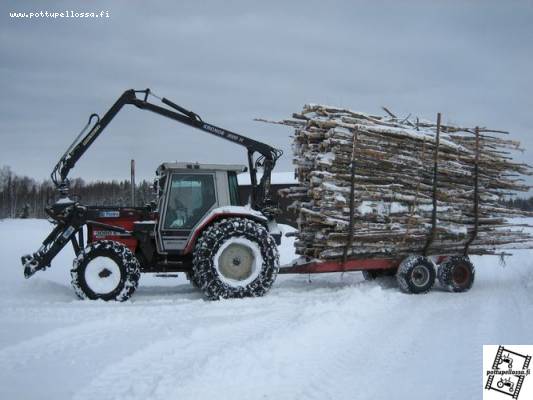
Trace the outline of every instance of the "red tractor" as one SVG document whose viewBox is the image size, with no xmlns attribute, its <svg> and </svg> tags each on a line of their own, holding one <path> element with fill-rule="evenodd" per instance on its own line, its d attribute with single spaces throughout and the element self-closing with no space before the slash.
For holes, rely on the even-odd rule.
<svg viewBox="0 0 533 400">
<path fill-rule="evenodd" d="M 125 91 L 102 118 L 93 113 L 87 124 L 53 169 L 51 177 L 60 194 L 59 200 L 45 210 L 56 225 L 38 251 L 21 258 L 26 278 L 50 266 L 54 257 L 70 242 L 76 255 L 71 272 L 73 287 L 82 299 L 126 300 L 135 292 L 141 272 L 171 273 L 184 272 L 193 285 L 201 289 L 208 299 L 260 296 L 268 292 L 278 273 L 319 273 L 364 270 L 366 279 L 395 274 L 402 290 L 409 293 L 425 293 L 430 290 L 437 277 L 443 286 L 454 292 L 468 291 L 473 285 L 475 270 L 467 256 L 468 242 L 464 255 L 451 257 L 441 256 L 434 259 L 421 255 L 413 255 L 403 259 L 394 258 L 348 259 L 322 261 L 302 258 L 280 268 L 277 246 L 281 238 L 274 219 L 276 209 L 270 197 L 270 173 L 283 152 L 268 145 L 205 122 L 196 114 L 166 99 L 155 96 L 149 89 Z M 158 168 L 155 183 L 156 201 L 144 207 L 98 207 L 84 205 L 69 197 L 69 172 L 124 105 L 133 105 L 195 128 L 242 146 L 246 148 L 252 189 L 248 208 L 239 206 L 237 173 L 245 171 L 247 167 L 232 165 L 228 166 L 190 163 L 164 163 Z M 433 233 L 436 225 L 436 199 L 434 195 L 433 214 Z M 166 107 L 148 102 L 150 96 L 159 99 Z M 262 170 L 261 179 L 257 176 L 258 169 Z M 439 263 L 437 274 L 434 268 Z"/>
<path fill-rule="evenodd" d="M 265 144 L 205 122 L 196 114 L 164 98 L 160 99 L 167 107 L 162 107 L 149 102 L 150 90 L 127 90 L 101 119 L 94 113 L 85 127 L 58 162 L 51 176 L 60 194 L 60 199 L 45 210 L 56 225 L 37 252 L 21 257 L 27 279 L 37 271 L 50 266 L 52 260 L 67 243 L 71 242 L 76 255 L 71 272 L 73 288 L 80 298 L 124 301 L 130 297 L 137 287 L 141 272 L 185 272 L 192 283 L 203 291 L 207 298 L 212 299 L 263 295 L 271 286 L 279 270 L 279 257 L 276 243 L 281 237 L 277 232 L 273 215 L 275 210 L 269 196 L 269 188 L 271 172 L 282 152 Z M 88 148 L 126 103 L 144 110 L 148 110 L 246 147 L 252 186 L 250 207 L 239 207 L 237 173 L 247 170 L 244 166 L 232 165 L 228 166 L 190 163 L 164 163 L 157 170 L 155 185 L 157 201 L 145 207 L 103 207 L 87 206 L 69 198 L 68 173 Z M 263 171 L 261 179 L 257 179 L 258 167 Z"/>
</svg>

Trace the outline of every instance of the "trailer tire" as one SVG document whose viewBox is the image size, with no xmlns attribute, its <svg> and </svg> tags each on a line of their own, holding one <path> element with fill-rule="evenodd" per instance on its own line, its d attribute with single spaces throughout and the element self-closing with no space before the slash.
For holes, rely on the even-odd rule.
<svg viewBox="0 0 533 400">
<path fill-rule="evenodd" d="M 108 240 L 92 242 L 74 259 L 71 274 L 71 283 L 78 297 L 84 299 L 110 301 L 108 300 L 123 301 L 128 300 L 137 288 L 140 275 L 140 264 L 134 253 L 121 243 Z"/>
<path fill-rule="evenodd" d="M 468 256 L 452 256 L 440 264 L 438 270 L 437 274 L 439 282 L 446 290 L 453 292 L 465 292 L 471 289 L 474 282 L 475 274 L 475 268 Z"/>
<path fill-rule="evenodd" d="M 223 298 L 237 298 L 262 296 L 270 289 L 277 275 L 279 268 L 279 255 L 276 244 L 266 227 L 259 223 L 249 219 L 235 217 L 221 220 L 206 228 L 197 242 L 193 254 L 193 273 L 206 298 L 212 300 L 217 300 Z"/>
<path fill-rule="evenodd" d="M 412 255 L 405 258 L 399 265 L 396 277 L 401 290 L 406 293 L 417 294 L 427 293 L 434 285 L 436 276 L 434 264 L 431 260 L 423 256 L 417 255 Z"/>
</svg>

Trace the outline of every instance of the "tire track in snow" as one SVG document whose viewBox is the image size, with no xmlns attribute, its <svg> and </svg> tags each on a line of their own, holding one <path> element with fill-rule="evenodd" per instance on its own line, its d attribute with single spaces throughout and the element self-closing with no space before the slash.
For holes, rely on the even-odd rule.
<svg viewBox="0 0 533 400">
<path fill-rule="evenodd" d="M 31 385 L 27 385 L 27 381 L 38 381 L 41 388 L 52 397 L 71 398 L 77 389 L 84 386 L 102 371 L 110 363 L 117 362 L 156 338 L 178 337 L 188 332 L 201 320 L 196 314 L 203 311 L 204 317 L 216 323 L 225 318 L 220 316 L 220 305 L 196 301 L 186 306 L 178 307 L 166 306 L 160 309 L 149 307 L 119 307 L 106 310 L 102 307 L 103 318 L 88 321 L 50 331 L 0 350 L 0 368 L 3 380 L 11 384 L 0 389 L 0 398 L 23 398 L 30 399 L 35 390 Z M 253 318 L 258 310 L 248 309 L 239 313 L 244 318 Z M 69 372 L 69 379 L 58 385 L 57 381 L 66 367 Z M 229 303 L 225 307 L 231 310 L 233 305 Z"/>
<path fill-rule="evenodd" d="M 256 309 L 257 316 L 245 315 L 233 316 L 235 321 L 228 321 L 228 315 L 219 315 L 216 319 L 212 317 L 197 317 L 195 324 L 191 324 L 189 331 L 184 334 L 157 340 L 139 349 L 133 354 L 107 367 L 86 387 L 76 394 L 75 399 L 119 399 L 123 398 L 136 399 L 144 399 L 167 398 L 167 388 L 172 388 L 176 386 L 174 379 L 190 379 L 202 371 L 202 365 L 217 354 L 222 348 L 241 345 L 248 340 L 261 340 L 264 334 L 274 327 L 280 327 L 286 319 L 280 309 L 275 309 L 265 314 Z"/>
<path fill-rule="evenodd" d="M 170 305 L 154 310 L 150 308 L 131 308 L 127 307 L 112 309 L 99 308 L 99 311 L 105 315 L 99 318 L 93 318 L 87 321 L 76 321 L 71 324 L 45 332 L 15 344 L 0 349 L 0 364 L 7 361 L 11 365 L 23 365 L 46 356 L 58 357 L 58 353 L 68 353 L 70 349 L 75 352 L 86 351 L 100 347 L 104 343 L 113 338 L 119 338 L 132 332 L 147 331 L 152 331 L 161 333 L 161 329 L 168 324 L 168 317 L 177 317 L 180 324 L 197 319 L 194 312 L 198 312 L 198 304 L 186 304 L 184 308 Z M 206 317 L 215 317 L 219 314 L 214 308 L 210 309 L 208 303 L 202 301 L 200 307 L 204 312 Z M 62 310 L 70 314 L 81 310 L 69 309 Z M 255 314 L 249 312 L 243 315 Z"/>
<path fill-rule="evenodd" d="M 379 317 L 388 312 L 388 300 L 382 302 L 383 296 L 388 298 L 384 290 L 374 286 L 361 293 L 345 290 L 332 299 L 306 306 L 301 306 L 302 313 L 285 328 L 282 335 L 272 332 L 262 340 L 251 343 L 245 348 L 229 349 L 218 360 L 210 360 L 204 367 L 203 373 L 183 382 L 180 390 L 172 394 L 180 398 L 210 398 L 215 393 L 222 393 L 219 398 L 234 398 L 245 397 L 249 399 L 261 398 L 289 399 L 296 398 L 315 398 L 319 399 L 342 398 L 338 396 L 333 397 L 328 391 L 333 385 L 337 385 L 339 378 L 351 371 L 355 374 L 354 366 L 357 367 L 357 354 L 361 351 L 366 353 L 367 349 L 358 349 L 358 330 L 373 313 Z M 220 371 L 231 370 L 232 355 L 238 366 L 233 368 L 231 380 L 221 379 Z M 214 383 L 215 387 L 206 387 L 201 383 L 207 378 Z M 253 381 L 249 388 L 242 388 L 242 382 Z M 353 393 L 347 398 L 354 398 Z"/>
<path fill-rule="evenodd" d="M 76 395 L 76 399 L 97 398 L 154 398 L 241 398 L 302 398 L 311 396 L 305 389 L 310 381 L 328 373 L 327 368 L 321 365 L 332 366 L 334 371 L 343 371 L 350 362 L 335 361 L 338 365 L 329 365 L 330 357 L 315 349 L 331 340 L 331 333 L 339 332 L 338 325 L 346 322 L 346 316 L 352 317 L 348 326 L 341 330 L 340 342 L 345 344 L 333 351 L 337 355 L 342 355 L 352 346 L 352 334 L 365 319 L 377 311 L 364 308 L 372 303 L 365 300 L 370 291 L 372 302 L 381 299 L 386 291 L 371 285 L 365 293 L 354 293 L 354 288 L 345 289 L 328 299 L 311 299 L 304 297 L 294 305 L 272 310 L 254 320 L 240 321 L 233 324 L 210 324 L 202 331 L 194 330 L 189 337 L 163 340 L 140 350 L 135 354 L 107 368 L 86 388 Z M 384 301 L 380 308 L 379 315 L 388 313 L 388 301 Z M 290 372 L 303 368 L 303 373 L 293 376 Z M 294 397 L 299 390 L 303 395 Z M 297 364 L 304 359 L 306 365 Z M 333 349 L 323 348 L 329 353 Z M 130 377 L 142 376 L 137 380 Z M 116 382 L 123 384 L 116 388 Z M 376 320 L 373 325 L 380 325 Z M 273 394 L 272 387 L 277 388 Z M 349 359 L 354 357 L 343 355 Z"/>
<path fill-rule="evenodd" d="M 183 332 L 180 336 L 159 340 L 140 349 L 133 355 L 109 366 L 84 389 L 76 397 L 81 399 L 90 397 L 107 398 L 118 398 L 125 396 L 136 398 L 154 397 L 155 388 L 159 388 L 159 392 L 167 392 L 163 387 L 174 387 L 179 384 L 175 379 L 186 381 L 194 378 L 194 373 L 202 375 L 202 366 L 214 357 L 228 354 L 228 349 L 239 350 L 245 342 L 263 342 L 265 335 L 274 333 L 279 336 L 284 332 L 283 325 L 293 323 L 304 310 L 306 314 L 312 313 L 317 303 L 323 301 L 305 296 L 295 296 L 293 300 L 299 302 L 296 306 L 279 302 L 276 297 L 266 297 L 261 299 L 239 300 L 230 302 L 208 303 L 206 310 L 211 310 L 217 306 L 216 318 L 212 316 L 204 316 L 190 322 L 194 326 L 203 326 L 207 329 L 195 329 L 188 333 Z M 234 316 L 226 314 L 238 312 L 238 322 L 226 323 Z M 113 382 L 125 382 L 121 388 L 113 389 Z M 331 294 L 331 289 L 318 295 L 328 298 Z M 143 379 L 132 381 L 127 377 L 141 375 Z M 169 374 L 172 378 L 171 382 L 164 382 Z M 251 314 L 256 313 L 257 317 L 253 318 L 245 313 Z M 190 370 L 191 366 L 195 366 L 195 372 Z M 221 331 L 228 334 L 224 336 Z"/>
<path fill-rule="evenodd" d="M 124 328 L 122 321 L 109 318 L 102 318 L 104 319 L 93 320 L 55 329 L 7 347 L 0 350 L 0 364 L 15 366 L 23 365 L 29 363 L 47 356 L 52 356 L 57 357 L 59 353 L 64 353 L 70 348 L 88 350 L 99 347 L 106 340 L 108 336 L 112 336 L 116 333 L 123 332 Z"/>
</svg>

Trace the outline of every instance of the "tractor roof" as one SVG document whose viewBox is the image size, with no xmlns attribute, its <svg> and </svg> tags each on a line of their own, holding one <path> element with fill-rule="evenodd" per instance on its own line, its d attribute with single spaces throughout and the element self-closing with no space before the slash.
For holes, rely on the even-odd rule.
<svg viewBox="0 0 533 400">
<path fill-rule="evenodd" d="M 225 171 L 233 171 L 238 173 L 246 171 L 247 167 L 243 165 L 233 164 L 203 164 L 191 162 L 167 162 L 163 163 L 158 167 L 157 171 L 158 175 L 167 171 L 180 170 L 207 170 L 214 171 L 212 170 Z"/>
</svg>

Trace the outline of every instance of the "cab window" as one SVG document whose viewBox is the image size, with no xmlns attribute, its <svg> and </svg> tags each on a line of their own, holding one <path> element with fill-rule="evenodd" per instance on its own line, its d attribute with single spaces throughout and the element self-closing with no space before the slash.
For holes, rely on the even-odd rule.
<svg viewBox="0 0 533 400">
<path fill-rule="evenodd" d="M 230 198 L 230 204 L 236 206 L 240 205 L 239 196 L 239 192 L 238 181 L 236 173 L 233 171 L 229 171 L 228 174 L 228 182 Z"/>
<path fill-rule="evenodd" d="M 203 174 L 173 174 L 172 177 L 164 224 L 164 229 L 192 229 L 213 206 L 216 202 L 215 189 L 215 184 L 213 175 Z"/>
</svg>

